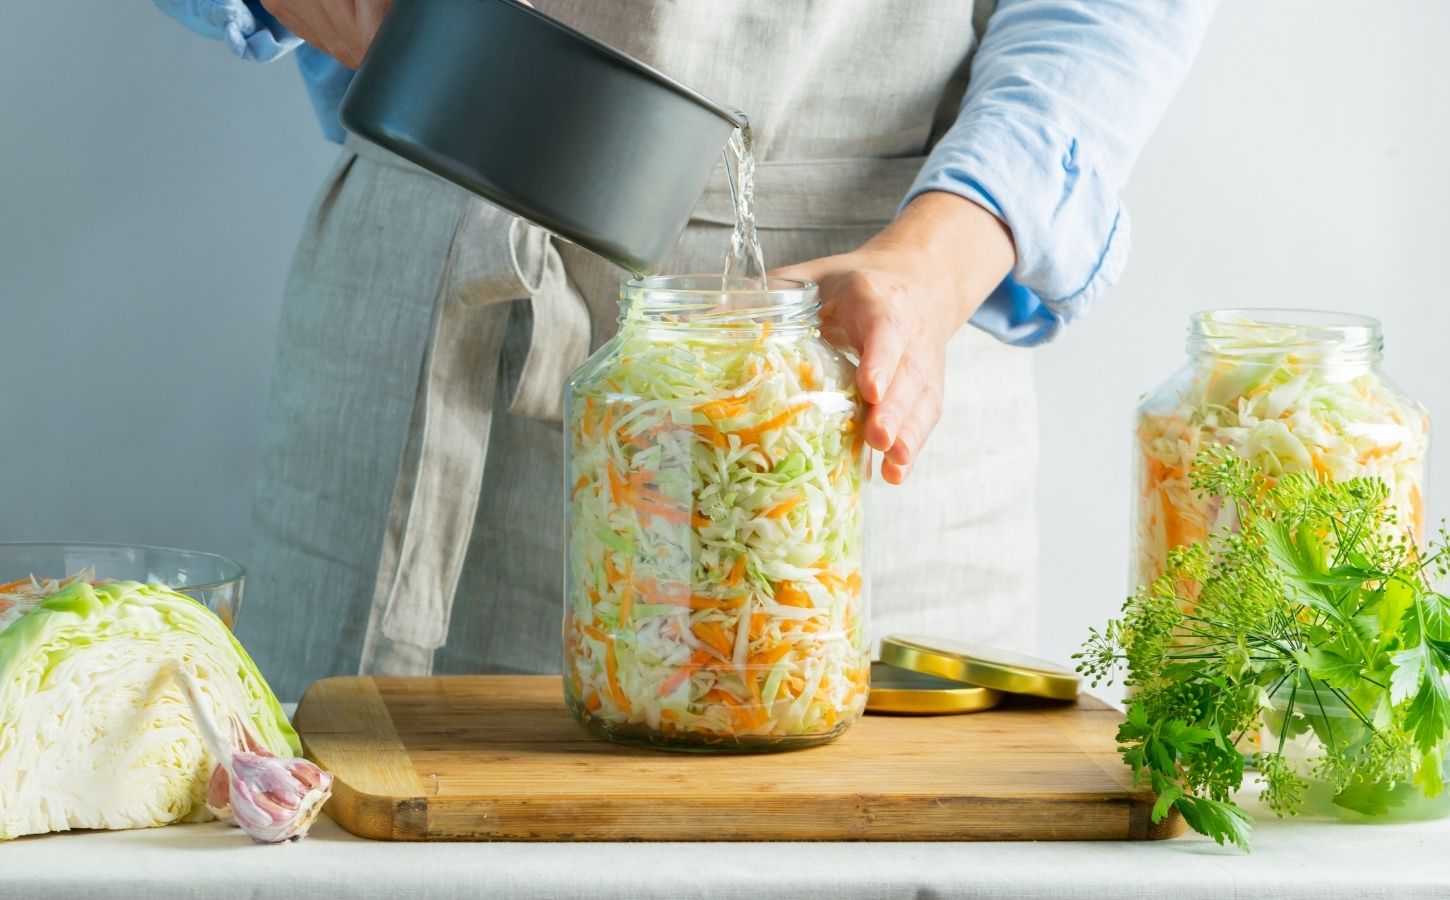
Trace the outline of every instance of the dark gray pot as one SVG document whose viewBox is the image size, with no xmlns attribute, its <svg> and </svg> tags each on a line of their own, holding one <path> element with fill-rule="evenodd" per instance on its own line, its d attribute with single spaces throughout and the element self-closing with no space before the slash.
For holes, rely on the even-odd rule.
<svg viewBox="0 0 1450 900">
<path fill-rule="evenodd" d="M 341 104 L 341 123 L 350 131 L 638 274 L 652 273 L 680 236 L 731 132 L 743 117 L 631 58 L 514 0 L 396 0 Z"/>
</svg>

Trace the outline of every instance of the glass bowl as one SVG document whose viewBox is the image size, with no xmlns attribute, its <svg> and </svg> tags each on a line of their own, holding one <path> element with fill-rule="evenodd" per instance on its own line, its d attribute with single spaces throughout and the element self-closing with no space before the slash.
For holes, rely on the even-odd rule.
<svg viewBox="0 0 1450 900">
<path fill-rule="evenodd" d="M 243 596 L 245 570 L 239 563 L 216 554 L 159 547 L 98 543 L 27 542 L 0 542 L 0 584 L 34 576 L 42 578 L 63 578 L 91 568 L 98 580 L 127 580 L 148 583 L 154 582 L 194 598 L 215 613 L 229 629 L 233 628 Z"/>
</svg>

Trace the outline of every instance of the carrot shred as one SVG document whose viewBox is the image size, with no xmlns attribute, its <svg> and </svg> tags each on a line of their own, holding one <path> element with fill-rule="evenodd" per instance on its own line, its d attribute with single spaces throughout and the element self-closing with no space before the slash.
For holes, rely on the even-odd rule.
<svg viewBox="0 0 1450 900">
<path fill-rule="evenodd" d="M 775 601 L 784 605 L 805 608 L 810 608 L 814 606 L 814 602 L 807 592 L 790 582 L 782 581 L 775 591 Z"/>
<path fill-rule="evenodd" d="M 616 505 L 620 504 L 625 492 L 625 486 L 612 464 L 606 466 L 607 476 L 610 489 L 611 500 Z"/>
<path fill-rule="evenodd" d="M 678 669 L 667 679 L 662 683 L 658 691 L 660 697 L 671 693 L 702 665 L 711 659 L 710 653 L 705 650 L 697 650 L 691 657 L 687 663 Z"/>
<path fill-rule="evenodd" d="M 718 652 L 725 658 L 731 655 L 733 643 L 718 622 L 698 622 L 690 629 L 698 639 Z"/>
<path fill-rule="evenodd" d="M 725 579 L 725 584 L 732 587 L 737 586 L 742 582 L 745 571 L 745 556 L 743 553 L 737 556 Z"/>
<path fill-rule="evenodd" d="M 772 666 L 790 653 L 794 645 L 788 642 L 783 642 L 767 650 L 759 653 L 750 658 L 749 665 L 764 667 Z"/>
<path fill-rule="evenodd" d="M 803 494 L 799 494 L 794 497 L 780 503 L 765 513 L 765 518 L 774 520 L 782 518 L 802 503 L 805 499 Z"/>
<path fill-rule="evenodd" d="M 790 407 L 773 417 L 750 428 L 740 430 L 735 433 L 739 435 L 742 444 L 760 444 L 762 436 L 766 433 L 783 427 L 801 413 L 811 407 L 811 403 L 801 403 Z"/>
<path fill-rule="evenodd" d="M 633 572 L 633 559 L 627 563 L 621 587 L 621 596 L 619 610 L 620 623 L 624 623 L 628 621 L 632 612 L 634 597 Z"/>
<path fill-rule="evenodd" d="M 763 613 L 756 613 L 751 616 L 749 627 L 749 635 L 752 640 L 758 640 L 763 636 L 765 627 L 769 617 Z"/>
</svg>

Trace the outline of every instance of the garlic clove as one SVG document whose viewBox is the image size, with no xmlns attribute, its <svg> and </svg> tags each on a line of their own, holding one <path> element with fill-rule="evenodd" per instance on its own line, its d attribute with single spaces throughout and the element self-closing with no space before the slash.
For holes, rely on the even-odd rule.
<svg viewBox="0 0 1450 900">
<path fill-rule="evenodd" d="M 229 781 L 231 814 L 239 826 L 258 842 L 273 843 L 296 839 L 304 836 L 321 811 L 331 792 L 332 776 L 309 761 L 302 759 L 284 759 L 273 756 L 241 751 L 232 755 Z"/>
<path fill-rule="evenodd" d="M 234 718 L 229 721 L 231 734 L 224 733 L 194 678 L 179 666 L 172 671 L 188 700 L 201 735 L 219 764 L 208 781 L 207 801 L 209 809 L 220 819 L 238 826 L 257 842 L 274 843 L 303 838 L 331 795 L 332 776 L 308 760 L 279 757 L 267 750 L 243 723 Z"/>
</svg>

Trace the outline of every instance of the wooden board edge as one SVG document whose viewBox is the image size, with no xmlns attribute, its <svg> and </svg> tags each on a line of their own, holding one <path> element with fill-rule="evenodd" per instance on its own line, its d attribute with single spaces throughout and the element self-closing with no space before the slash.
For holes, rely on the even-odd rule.
<svg viewBox="0 0 1450 900">
<path fill-rule="evenodd" d="M 1132 840 L 1155 841 L 1172 839 L 1181 836 L 1188 830 L 1186 821 L 1177 809 L 1172 809 L 1158 822 L 1152 822 L 1152 809 L 1156 802 L 1156 797 L 1150 797 L 1145 800 L 1134 797 L 1130 811 Z"/>
<path fill-rule="evenodd" d="M 324 809 L 339 826 L 357 836 L 377 840 L 399 840 L 426 833 L 427 801 L 409 755 L 392 722 L 386 703 L 371 677 L 329 677 L 313 683 L 304 694 L 293 717 L 306 757 L 324 769 L 360 767 L 383 776 L 368 784 L 356 785 L 334 775 L 333 794 Z"/>
<path fill-rule="evenodd" d="M 1170 838 L 1184 830 L 1180 817 L 1149 827 L 1150 803 L 1138 811 L 1136 798 L 1083 796 L 1075 800 L 966 797 L 951 798 L 854 795 L 811 808 L 806 816 L 775 817 L 747 812 L 737 800 L 715 803 L 706 801 L 673 811 L 700 824 L 702 837 L 683 837 L 678 821 L 645 815 L 656 806 L 650 798 L 638 797 L 634 803 L 613 798 L 573 804 L 568 810 L 546 811 L 525 800 L 483 800 L 434 797 L 428 809 L 425 829 L 395 836 L 402 840 L 532 842 L 851 842 L 1142 841 Z M 958 816 L 951 813 L 950 806 L 964 804 Z"/>
</svg>

